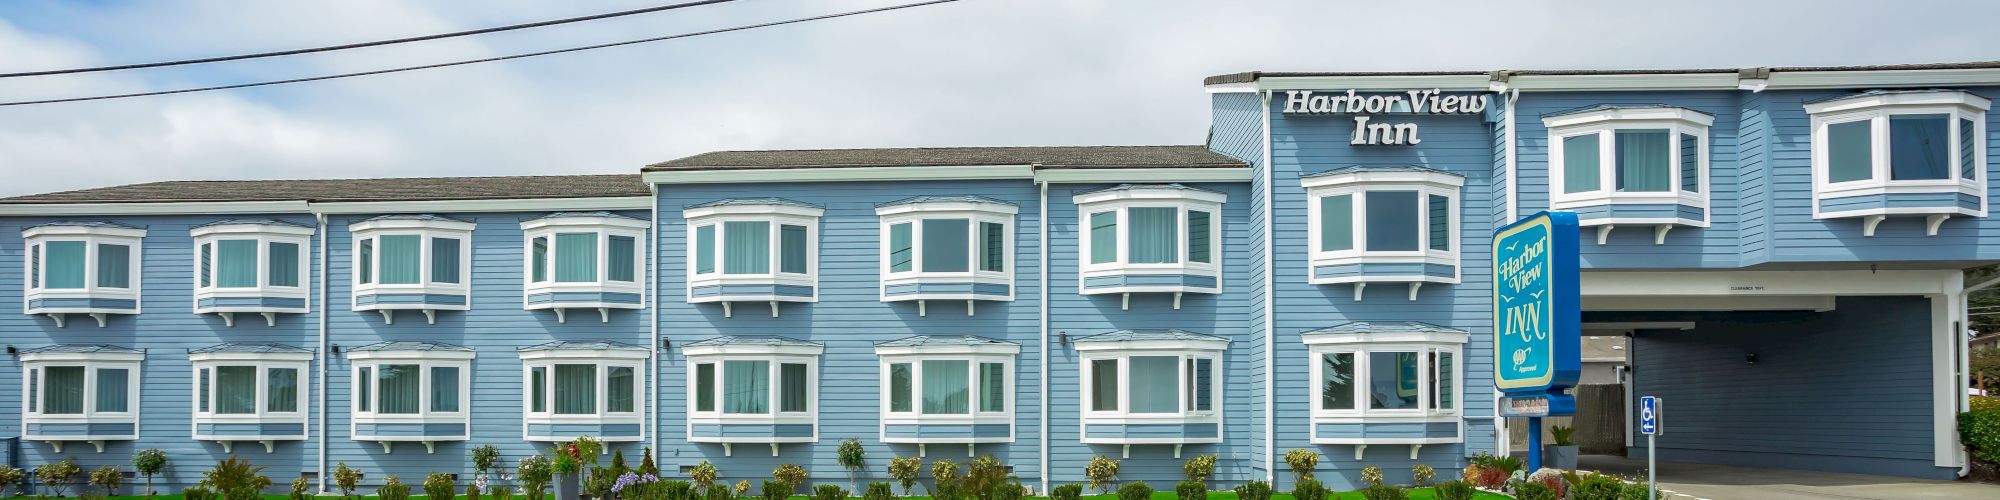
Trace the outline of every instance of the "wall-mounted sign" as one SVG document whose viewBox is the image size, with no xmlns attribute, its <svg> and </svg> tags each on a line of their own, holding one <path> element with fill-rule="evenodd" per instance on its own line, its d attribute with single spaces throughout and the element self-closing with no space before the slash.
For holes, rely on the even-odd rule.
<svg viewBox="0 0 2000 500">
<path fill-rule="evenodd" d="M 1373 115 L 1390 114 L 1424 114 L 1445 115 L 1482 113 L 1488 105 L 1489 96 L 1480 94 L 1443 94 L 1440 89 L 1412 90 L 1387 94 L 1363 94 L 1351 89 L 1343 93 L 1317 93 L 1313 91 L 1286 91 L 1284 114 L 1343 114 L 1354 115 L 1355 129 L 1350 143 L 1354 145 L 1413 145 L 1421 142 L 1416 123 L 1395 123 L 1371 122 Z"/>
<path fill-rule="evenodd" d="M 1574 212 L 1542 212 L 1498 229 L 1493 240 L 1493 267 L 1496 386 L 1507 393 L 1550 392 L 1574 385 L 1580 371 L 1580 299 L 1578 257 L 1578 225 Z"/>
</svg>

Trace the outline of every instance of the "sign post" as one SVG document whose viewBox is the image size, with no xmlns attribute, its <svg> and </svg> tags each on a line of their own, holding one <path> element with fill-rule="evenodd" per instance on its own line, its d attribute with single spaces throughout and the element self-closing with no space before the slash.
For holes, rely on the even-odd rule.
<svg viewBox="0 0 2000 500">
<path fill-rule="evenodd" d="M 1528 417 L 1529 425 L 1528 472 L 1542 468 L 1542 417 L 1575 414 L 1575 400 L 1563 391 L 1574 384 L 1581 370 L 1580 347 L 1579 229 L 1576 214 L 1567 212 L 1541 212 L 1496 230 L 1492 250 L 1495 340 L 1493 348 L 1496 386 L 1505 393 L 1498 411 L 1502 417 Z"/>
<path fill-rule="evenodd" d="M 1657 493 L 1656 468 L 1656 442 L 1657 436 L 1663 432 L 1663 422 L 1661 412 L 1663 408 L 1662 398 L 1654 396 L 1645 396 L 1640 399 L 1640 432 L 1647 435 L 1648 447 L 1648 498 L 1656 498 Z"/>
</svg>

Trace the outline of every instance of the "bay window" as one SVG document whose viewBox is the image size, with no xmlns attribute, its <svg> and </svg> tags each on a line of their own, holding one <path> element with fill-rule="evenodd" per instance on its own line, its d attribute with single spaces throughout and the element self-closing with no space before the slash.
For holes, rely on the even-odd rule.
<svg viewBox="0 0 2000 500">
<path fill-rule="evenodd" d="M 1078 210 L 1079 235 L 1078 248 L 1082 271 L 1080 294 L 1122 294 L 1128 308 L 1130 292 L 1173 292 L 1175 309 L 1179 307 L 1182 293 L 1220 293 L 1220 264 L 1222 241 L 1219 216 L 1226 194 L 1177 184 L 1159 185 L 1127 185 L 1074 195 L 1073 200 Z"/>
<path fill-rule="evenodd" d="M 1013 442 L 1014 361 L 1020 350 L 1019 344 L 975 336 L 916 336 L 877 344 L 875 350 L 881 362 L 881 386 L 884 392 L 880 408 L 883 415 L 880 438 L 883 442 L 928 444 L 941 443 L 984 443 Z"/>
<path fill-rule="evenodd" d="M 1079 338 L 1074 341 L 1082 362 L 1080 377 L 1085 444 L 1175 444 L 1220 442 L 1219 428 L 1222 412 L 1222 354 L 1229 341 L 1225 338 L 1177 330 L 1123 330 Z M 1138 437 L 1126 432 L 1131 426 L 1147 426 L 1155 424 L 1180 424 L 1173 436 Z"/>
<path fill-rule="evenodd" d="M 58 454 L 64 441 L 87 441 L 102 453 L 105 440 L 136 440 L 138 432 L 141 363 L 145 356 L 142 351 L 103 345 L 78 345 L 66 344 L 21 350 L 20 357 L 22 368 L 22 407 L 23 439 L 48 442 Z"/>
<path fill-rule="evenodd" d="M 441 310 L 467 310 L 470 302 L 471 234 L 475 226 L 472 222 L 433 215 L 391 215 L 372 218 L 349 225 L 353 239 L 353 311 L 380 311 L 386 324 L 394 324 L 393 312 L 399 310 L 419 310 L 425 314 L 427 322 L 435 324 L 435 312 Z"/>
<path fill-rule="evenodd" d="M 313 358 L 312 350 L 279 344 L 226 343 L 188 352 L 193 371 L 194 401 L 194 439 L 206 441 L 218 441 L 227 451 L 236 441 L 256 441 L 264 444 L 267 452 L 274 449 L 274 441 L 306 439 L 306 406 L 305 401 L 308 366 Z"/>
<path fill-rule="evenodd" d="M 1948 90 L 1913 90 L 1909 91 L 1875 91 L 1806 103 L 1805 109 L 1812 117 L 1812 154 L 1814 178 L 1814 217 L 1819 219 L 1853 217 L 1863 218 L 1863 235 L 1872 236 L 1877 225 L 1891 215 L 1925 215 L 1927 235 L 1935 235 L 1942 222 L 1955 215 L 1983 217 L 1986 211 L 1986 138 L 1985 115 L 1991 100 L 1967 92 Z"/>
<path fill-rule="evenodd" d="M 237 313 L 263 314 L 268 325 L 275 325 L 277 313 L 308 313 L 308 243 L 315 230 L 309 226 L 277 220 L 226 220 L 197 226 L 190 230 L 195 249 L 195 277 L 194 310 L 196 314 L 216 314 L 232 327 Z"/>
<path fill-rule="evenodd" d="M 553 310 L 560 322 L 566 322 L 566 311 L 572 308 L 596 309 L 602 322 L 608 322 L 611 309 L 638 309 L 643 307 L 646 227 L 646 220 L 604 212 L 578 213 L 564 212 L 531 219 L 521 223 L 525 239 L 524 266 L 524 305 L 527 310 Z"/>
<path fill-rule="evenodd" d="M 109 314 L 139 314 L 140 308 L 141 245 L 148 230 L 106 222 L 64 222 L 33 226 L 23 230 L 26 258 L 25 313 L 31 315 L 48 315 L 59 328 L 65 326 L 67 314 L 88 314 L 103 328 Z"/>
<path fill-rule="evenodd" d="M 1459 442 L 1463 439 L 1458 431 L 1463 377 L 1463 346 L 1469 336 L 1465 331 L 1423 323 L 1369 323 L 1357 322 L 1307 332 L 1302 336 L 1309 349 L 1312 411 L 1313 441 L 1319 444 L 1415 444 Z M 1392 426 L 1396 424 L 1428 424 L 1421 433 L 1366 432 L 1369 425 Z M 1322 430 L 1322 426 L 1347 426 L 1344 431 Z M 1364 432 L 1351 432 L 1357 424 Z"/>
<path fill-rule="evenodd" d="M 725 316 L 732 316 L 734 302 L 768 302 L 775 317 L 780 302 L 816 302 L 818 254 L 817 250 L 818 220 L 825 209 L 800 202 L 777 199 L 728 199 L 688 207 L 682 212 L 688 223 L 688 296 L 691 303 L 719 302 L 724 305 Z"/>
<path fill-rule="evenodd" d="M 760 336 L 724 336 L 691 343 L 684 349 L 688 367 L 689 440 L 693 442 L 732 443 L 770 443 L 775 454 L 777 443 L 817 441 L 818 358 L 824 348 L 820 344 L 782 337 Z"/>
<path fill-rule="evenodd" d="M 1301 177 L 1301 182 L 1308 195 L 1307 237 L 1310 250 L 1310 282 L 1314 284 L 1355 284 L 1355 300 L 1361 300 L 1368 283 L 1408 283 L 1410 301 L 1425 282 L 1449 284 L 1459 282 L 1459 194 L 1464 182 L 1463 176 L 1422 166 L 1348 167 Z"/>
<path fill-rule="evenodd" d="M 391 452 L 393 443 L 401 441 L 421 442 L 430 452 L 437 441 L 463 441 L 469 439 L 470 416 L 471 362 L 476 353 L 470 348 L 435 342 L 384 342 L 353 348 L 348 351 L 352 389 L 350 433 L 356 440 L 381 442 L 385 453 Z"/>
<path fill-rule="evenodd" d="M 927 300 L 966 300 L 968 316 L 974 312 L 973 300 L 1012 301 L 1013 221 L 1019 209 L 1013 204 L 977 196 L 922 196 L 884 204 L 875 209 L 881 221 L 881 296 L 883 301 L 918 301 L 920 314 L 925 314 Z"/>
<path fill-rule="evenodd" d="M 1709 223 L 1709 129 L 1715 119 L 1711 114 L 1680 107 L 1658 105 L 1630 106 L 1603 105 L 1543 116 L 1543 121 L 1549 132 L 1549 172 L 1552 209 L 1578 211 L 1581 225 L 1598 227 L 1599 244 L 1607 243 L 1610 230 L 1617 225 L 1653 226 L 1655 244 L 1664 244 L 1665 235 L 1675 226 L 1707 227 Z"/>
<path fill-rule="evenodd" d="M 645 361 L 651 353 L 644 347 L 610 341 L 557 341 L 520 349 L 524 373 L 524 439 L 531 441 L 566 441 L 582 435 L 596 436 L 608 441 L 638 441 L 643 435 Z"/>
</svg>

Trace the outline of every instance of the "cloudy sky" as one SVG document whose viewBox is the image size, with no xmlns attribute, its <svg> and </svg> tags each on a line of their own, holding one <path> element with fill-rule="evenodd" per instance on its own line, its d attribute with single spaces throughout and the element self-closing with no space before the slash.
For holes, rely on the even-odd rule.
<svg viewBox="0 0 2000 500">
<path fill-rule="evenodd" d="M 1078 0 L 964 0 L 958 3 L 805 24 L 532 59 L 355 79 L 175 96 L 0 108 L 0 196 L 170 179 L 248 179 L 632 172 L 647 163 L 718 149 L 1019 145 L 1188 144 L 1201 142 L 1207 121 L 1202 76 L 1249 70 L 1378 70 L 1741 67 L 2000 60 L 1999 2 L 1833 2 L 1526 2 L 1504 7 L 1481 2 L 1414 2 Z M 486 27 L 658 5 L 672 0 L 416 2 L 361 0 L 290 2 L 208 0 L 165 2 L 11 0 L 0 4 L 0 72 L 130 63 L 318 46 Z M 163 69 L 0 80 L 0 100 L 9 101 L 168 89 L 351 72 L 638 38 L 902 3 L 909 0 L 743 0 L 735 3 L 492 35 L 298 57 Z"/>
</svg>

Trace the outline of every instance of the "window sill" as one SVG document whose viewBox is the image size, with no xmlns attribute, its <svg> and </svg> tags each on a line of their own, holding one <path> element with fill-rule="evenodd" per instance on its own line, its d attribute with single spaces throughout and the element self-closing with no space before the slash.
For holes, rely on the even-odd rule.
<svg viewBox="0 0 2000 500">
<path fill-rule="evenodd" d="M 643 418 L 641 413 L 634 412 L 628 414 L 606 415 L 545 414 L 524 416 L 524 440 L 538 442 L 556 442 L 573 440 L 582 436 L 592 436 L 606 442 L 636 442 L 642 439 Z"/>
<path fill-rule="evenodd" d="M 961 273 L 924 275 L 917 273 L 900 273 L 885 276 L 881 283 L 879 300 L 887 302 L 938 300 L 967 300 L 1014 301 L 1012 276 L 1005 273 Z"/>
<path fill-rule="evenodd" d="M 1368 283 L 1404 283 L 1409 285 L 1409 300 L 1415 300 L 1422 285 L 1426 283 L 1449 284 L 1460 284 L 1460 262 L 1456 252 L 1428 250 L 1413 252 L 1367 252 L 1319 253 L 1312 258 L 1309 284 L 1321 285 L 1353 284 L 1355 289 L 1354 300 L 1361 301 Z"/>
<path fill-rule="evenodd" d="M 1131 416 L 1086 416 L 1082 418 L 1082 443 L 1089 444 L 1194 444 L 1223 442 L 1220 432 L 1221 420 L 1218 414 L 1201 415 Z"/>
<path fill-rule="evenodd" d="M 1987 215 L 1986 199 L 1978 182 L 1940 180 L 1936 181 L 1859 181 L 1819 187 L 1814 196 L 1814 219 L 1863 218 L 1863 236 L 1873 236 L 1877 225 L 1890 216 L 1926 216 L 1926 236 L 1934 236 L 1943 221 L 1953 216 L 1983 217 Z"/>
<path fill-rule="evenodd" d="M 566 309 L 594 309 L 598 311 L 602 322 L 609 322 L 609 309 L 642 309 L 644 305 L 644 288 L 642 283 L 611 282 L 564 283 L 552 282 L 528 283 L 524 289 L 524 310 L 555 310 L 559 323 L 566 323 Z"/>
<path fill-rule="evenodd" d="M 289 415 L 197 415 L 193 417 L 194 428 L 193 439 L 200 441 L 234 442 L 239 441 L 276 441 L 305 440 L 307 436 L 305 412 Z M 293 429 L 297 432 L 286 432 Z"/>
<path fill-rule="evenodd" d="M 687 303 L 723 303 L 726 317 L 733 317 L 732 302 L 768 302 L 771 307 L 772 317 L 778 317 L 780 302 L 817 302 L 816 276 L 791 274 L 767 275 L 726 275 L 717 273 L 695 277 L 689 280 Z"/>
<path fill-rule="evenodd" d="M 1213 264 L 1123 264 L 1094 266 L 1082 272 L 1079 284 L 1079 295 L 1126 294 L 1125 307 L 1129 309 L 1129 293 L 1175 293 L 1174 307 L 1178 309 L 1180 305 L 1180 295 L 1184 293 L 1221 294 L 1222 280 L 1217 266 Z"/>
<path fill-rule="evenodd" d="M 393 312 L 400 310 L 415 310 L 423 312 L 428 324 L 435 324 L 435 311 L 469 311 L 470 297 L 468 286 L 458 284 L 444 285 L 439 284 L 423 285 L 391 285 L 369 284 L 353 286 L 352 311 L 378 311 L 383 315 L 385 324 L 393 324 L 394 319 Z"/>
<path fill-rule="evenodd" d="M 1367 445 L 1413 445 L 1410 451 L 1414 456 L 1418 447 L 1428 444 L 1450 444 L 1463 443 L 1463 421 L 1458 414 L 1440 413 L 1427 415 L 1361 416 L 1339 416 L 1317 415 L 1312 417 L 1311 443 L 1321 445 L 1360 445 L 1356 451 L 1357 457 Z"/>
<path fill-rule="evenodd" d="M 22 439 L 36 441 L 81 441 L 136 440 L 138 436 L 137 427 L 139 418 L 136 414 L 119 415 L 24 415 Z"/>
<path fill-rule="evenodd" d="M 690 417 L 688 423 L 688 441 L 706 443 L 751 443 L 756 444 L 809 443 L 818 441 L 816 416 L 808 414 L 778 415 L 725 414 Z"/>
<path fill-rule="evenodd" d="M 996 443 L 1010 443 L 1014 441 L 1014 416 L 1008 412 L 968 415 L 892 415 L 883 419 L 880 440 L 887 443 L 932 444 Z"/>
<path fill-rule="evenodd" d="M 25 314 L 31 315 L 44 314 L 50 316 L 59 328 L 66 325 L 65 314 L 87 314 L 97 321 L 99 328 L 107 325 L 107 315 L 116 314 L 136 315 L 140 313 L 140 297 L 137 289 L 96 290 L 82 289 L 41 289 L 26 291 L 25 296 Z"/>
<path fill-rule="evenodd" d="M 223 318 L 226 326 L 233 326 L 235 313 L 264 314 L 268 325 L 275 325 L 275 315 L 280 313 L 303 314 L 309 312 L 307 288 L 302 287 L 254 287 L 250 288 L 197 288 L 194 294 L 194 314 L 217 314 Z"/>
<path fill-rule="evenodd" d="M 1607 244 L 1610 232 L 1617 226 L 1651 226 L 1654 231 L 1654 245 L 1664 244 L 1666 235 L 1675 227 L 1709 228 L 1709 200 L 1705 194 L 1680 192 L 1640 193 L 1592 192 L 1568 195 L 1557 195 L 1551 205 L 1551 209 L 1572 211 L 1578 214 L 1580 226 L 1597 228 L 1597 241 L 1599 245 Z"/>
</svg>

